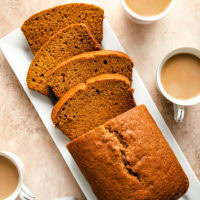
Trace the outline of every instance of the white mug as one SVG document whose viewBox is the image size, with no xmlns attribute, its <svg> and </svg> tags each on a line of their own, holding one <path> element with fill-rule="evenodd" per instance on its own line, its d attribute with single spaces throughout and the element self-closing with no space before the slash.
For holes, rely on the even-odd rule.
<svg viewBox="0 0 200 200">
<path fill-rule="evenodd" d="M 19 175 L 19 180 L 18 185 L 16 189 L 10 196 L 3 200 L 13 200 L 17 198 L 18 197 L 22 200 L 29 199 L 25 197 L 33 196 L 31 197 L 34 197 L 30 199 L 34 199 L 35 197 L 28 189 L 23 183 L 24 166 L 21 160 L 14 154 L 10 152 L 4 151 L 0 151 L 0 156 L 2 156 L 6 158 L 13 163 L 17 170 Z"/>
<path fill-rule="evenodd" d="M 188 53 L 200 58 L 200 51 L 197 49 L 190 47 L 183 47 L 174 50 L 167 54 L 161 62 L 157 70 L 157 84 L 160 91 L 167 99 L 173 103 L 174 109 L 174 118 L 176 122 L 182 122 L 184 118 L 184 107 L 194 105 L 200 103 L 200 95 L 194 97 L 190 99 L 183 100 L 174 98 L 167 93 L 163 87 L 161 81 L 161 71 L 164 65 L 164 64 L 168 59 L 177 54 L 184 53 Z"/>
<path fill-rule="evenodd" d="M 167 15 L 172 9 L 174 6 L 176 2 L 176 0 L 171 0 L 170 4 L 169 5 L 166 9 L 162 10 L 164 11 L 158 14 L 159 15 L 149 16 L 143 16 L 138 14 L 129 8 L 125 1 L 126 0 L 121 0 L 121 3 L 123 7 L 128 18 L 134 22 L 140 24 L 149 24 L 161 19 Z"/>
</svg>

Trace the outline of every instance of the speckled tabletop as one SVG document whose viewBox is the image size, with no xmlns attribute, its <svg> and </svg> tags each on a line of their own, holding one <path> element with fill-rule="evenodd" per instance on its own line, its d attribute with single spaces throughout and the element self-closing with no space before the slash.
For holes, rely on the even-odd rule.
<svg viewBox="0 0 200 200">
<path fill-rule="evenodd" d="M 195 47 L 200 49 L 200 0 L 194 0 L 190 1 L 186 0 L 177 1 L 176 6 L 167 17 L 151 25 L 137 25 L 130 21 L 125 15 L 119 0 L 99 0 L 100 5 L 105 9 L 105 15 L 119 39 L 122 45 L 128 54 L 134 60 L 136 69 L 139 73 L 157 106 L 197 176 L 200 180 L 200 105 L 193 106 L 186 109 L 186 116 L 184 122 L 180 124 L 175 123 L 173 119 L 173 109 L 172 104 L 165 99 L 159 92 L 156 85 L 156 69 L 159 63 L 165 54 L 176 47 L 187 46 Z M 74 195 L 80 200 L 85 198 L 79 187 L 70 172 L 67 166 L 36 112 L 27 97 L 1 51 L 0 52 L 0 150 L 6 150 L 14 152 L 23 160 L 26 170 L 24 183 L 35 193 L 39 200 L 52 200 L 58 197 Z M 65 0 L 0 0 L 0 38 L 4 36 L 18 27 L 23 23 L 25 19 L 36 12 L 46 8 L 61 4 Z"/>
</svg>

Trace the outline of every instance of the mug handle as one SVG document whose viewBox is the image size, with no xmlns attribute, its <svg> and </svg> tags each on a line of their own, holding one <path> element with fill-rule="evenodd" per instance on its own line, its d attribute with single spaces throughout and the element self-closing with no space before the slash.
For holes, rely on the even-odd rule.
<svg viewBox="0 0 200 200">
<path fill-rule="evenodd" d="M 19 196 L 20 200 L 34 200 L 36 198 L 34 194 L 23 184 L 21 190 L 20 195 Z"/>
<path fill-rule="evenodd" d="M 184 112 L 184 106 L 179 105 L 175 104 L 173 104 L 174 110 L 174 117 L 175 121 L 181 123 L 183 121 L 184 117 L 185 110 Z"/>
<path fill-rule="evenodd" d="M 26 199 L 30 200 L 28 196 L 26 196 L 26 195 L 22 190 L 19 195 L 19 200 L 28 200 Z"/>
</svg>

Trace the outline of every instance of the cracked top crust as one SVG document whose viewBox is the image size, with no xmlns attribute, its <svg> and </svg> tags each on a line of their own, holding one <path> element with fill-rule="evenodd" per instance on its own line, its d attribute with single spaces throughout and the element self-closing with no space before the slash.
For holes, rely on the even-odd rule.
<svg viewBox="0 0 200 200">
<path fill-rule="evenodd" d="M 188 179 L 185 174 L 171 149 L 154 121 L 145 106 L 141 105 L 134 108 L 109 121 L 105 124 L 80 137 L 67 145 L 68 148 L 86 178 L 90 184 L 94 192 L 99 200 L 174 200 L 179 198 L 187 191 L 189 184 Z"/>
</svg>

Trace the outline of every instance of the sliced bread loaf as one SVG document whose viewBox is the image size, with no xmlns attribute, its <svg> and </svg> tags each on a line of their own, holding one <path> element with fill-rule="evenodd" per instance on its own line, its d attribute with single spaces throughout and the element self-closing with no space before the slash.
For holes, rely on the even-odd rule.
<svg viewBox="0 0 200 200">
<path fill-rule="evenodd" d="M 47 84 L 47 78 L 50 72 L 57 64 L 62 62 L 68 58 L 72 57 L 72 56 L 80 54 L 84 52 L 92 51 L 102 49 L 98 43 L 84 24 L 75 24 L 61 30 L 52 37 L 49 40 L 37 53 L 34 58 L 30 66 L 27 76 L 27 83 L 29 88 L 37 91 L 45 95 L 50 95 L 50 91 Z"/>
<path fill-rule="evenodd" d="M 71 3 L 73 4 L 68 4 L 48 9 L 35 14 L 25 21 L 21 28 L 30 46 L 34 55 L 48 40 L 52 36 L 58 31 L 72 24 L 83 23 L 87 25 L 92 33 L 99 43 L 101 42 L 103 35 L 103 28 L 102 28 L 104 12 L 101 8 L 94 5 L 87 4 L 81 3 Z"/>
<path fill-rule="evenodd" d="M 86 80 L 92 77 L 105 73 L 116 73 L 121 74 L 127 77 L 131 82 L 132 78 L 132 73 L 133 63 L 131 59 L 127 55 L 123 53 L 118 51 L 106 50 L 101 51 L 87 52 L 73 57 L 65 61 L 52 70 L 48 78 L 48 84 L 52 89 L 55 95 L 60 98 L 71 88 L 75 86 L 80 83 L 86 82 Z"/>
<path fill-rule="evenodd" d="M 98 76 L 91 78 L 86 83 L 81 83 L 68 91 L 57 103 L 54 107 L 52 113 L 52 119 L 54 124 L 58 128 L 71 139 L 74 139 L 100 125 L 101 125 L 110 119 L 134 107 L 135 105 L 132 93 L 133 93 L 130 82 L 127 78 L 122 75 L 118 74 L 102 74 Z"/>
</svg>

